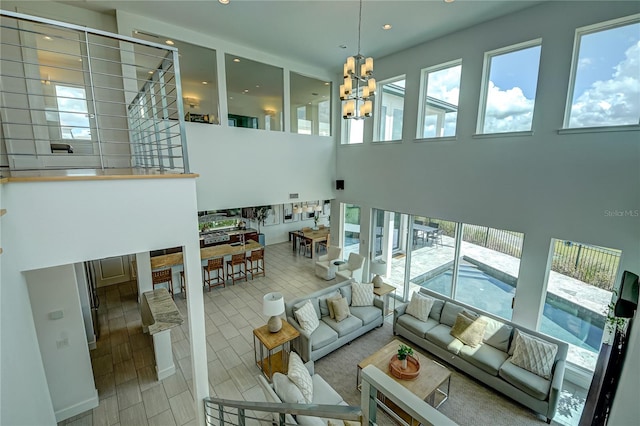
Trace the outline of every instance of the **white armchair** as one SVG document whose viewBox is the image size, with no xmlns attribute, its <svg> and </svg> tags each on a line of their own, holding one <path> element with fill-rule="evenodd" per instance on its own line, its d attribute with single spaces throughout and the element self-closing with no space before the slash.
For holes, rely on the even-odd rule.
<svg viewBox="0 0 640 426">
<path fill-rule="evenodd" d="M 345 280 L 352 278 L 358 283 L 362 282 L 363 269 L 366 258 L 356 253 L 350 253 L 349 258 L 347 263 L 339 266 L 338 270 L 336 273 L 336 277 L 341 278 Z"/>
<path fill-rule="evenodd" d="M 332 263 L 336 260 L 342 260 L 342 248 L 333 246 L 329 246 L 325 255 L 319 256 L 316 265 L 315 272 L 317 276 L 326 280 L 330 280 L 335 278 L 335 270 L 331 270 Z"/>
</svg>

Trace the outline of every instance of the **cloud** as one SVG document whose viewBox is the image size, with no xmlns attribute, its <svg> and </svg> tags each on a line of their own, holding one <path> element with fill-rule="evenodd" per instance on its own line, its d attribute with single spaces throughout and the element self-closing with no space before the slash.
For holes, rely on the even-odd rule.
<svg viewBox="0 0 640 426">
<path fill-rule="evenodd" d="M 485 113 L 485 119 L 483 133 L 495 133 L 521 131 L 526 131 L 531 130 L 533 112 L 534 104 L 534 100 L 526 98 L 521 88 L 516 87 L 506 90 L 502 90 L 490 80 L 487 101 L 487 105 Z"/>
<path fill-rule="evenodd" d="M 594 82 L 582 94 L 574 94 L 574 99 L 571 110 L 569 128 L 608 126 L 635 124 L 639 124 L 640 114 L 640 41 L 637 41 L 625 51 L 625 58 L 614 67 L 614 71 L 611 78 L 607 80 L 599 80 Z"/>
<path fill-rule="evenodd" d="M 458 106 L 461 69 L 461 65 L 456 66 L 429 73 L 428 81 L 427 94 L 429 96 L 449 103 Z"/>
</svg>

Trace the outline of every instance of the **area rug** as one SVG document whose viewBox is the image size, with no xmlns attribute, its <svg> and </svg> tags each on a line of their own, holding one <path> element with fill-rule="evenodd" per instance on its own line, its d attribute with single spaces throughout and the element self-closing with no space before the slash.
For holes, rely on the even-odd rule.
<svg viewBox="0 0 640 426">
<path fill-rule="evenodd" d="M 529 425 L 542 426 L 546 425 L 545 419 L 527 408 L 486 387 L 481 383 L 443 362 L 438 360 L 452 372 L 449 398 L 438 410 L 460 425 L 473 425 L 510 426 Z M 315 364 L 315 370 L 351 405 L 360 405 L 360 393 L 356 387 L 356 369 L 359 362 L 385 345 L 395 338 L 404 339 L 393 335 L 391 324 L 385 323 L 383 327 L 377 328 L 369 332 L 319 360 Z M 393 420 L 378 409 L 378 424 L 394 424 Z M 420 349 L 420 358 L 438 359 Z M 412 343 L 405 342 L 414 348 L 417 346 Z"/>
</svg>

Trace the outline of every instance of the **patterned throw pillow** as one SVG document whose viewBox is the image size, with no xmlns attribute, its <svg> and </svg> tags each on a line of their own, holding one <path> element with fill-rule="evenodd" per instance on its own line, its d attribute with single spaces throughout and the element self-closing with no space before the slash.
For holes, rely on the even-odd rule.
<svg viewBox="0 0 640 426">
<path fill-rule="evenodd" d="M 558 349 L 557 345 L 552 343 L 546 342 L 535 337 L 519 331 L 516 337 L 515 347 L 511 361 L 513 364 L 531 372 L 546 379 L 550 379 L 553 366 Z"/>
<path fill-rule="evenodd" d="M 350 313 L 349 306 L 346 298 L 342 297 L 332 301 L 335 317 L 336 322 L 339 322 L 349 317 Z"/>
<path fill-rule="evenodd" d="M 472 347 L 476 347 L 482 343 L 487 323 L 484 319 L 471 317 L 466 310 L 457 315 L 454 325 L 450 331 L 450 335 L 461 341 L 465 344 Z"/>
<path fill-rule="evenodd" d="M 427 321 L 432 307 L 435 300 L 432 298 L 422 295 L 418 291 L 414 291 L 413 295 L 410 302 L 406 309 L 406 313 L 415 317 L 422 321 Z"/>
<path fill-rule="evenodd" d="M 373 306 L 374 295 L 373 290 L 374 287 L 372 283 L 351 283 L 352 291 L 352 297 L 351 306 Z"/>
<path fill-rule="evenodd" d="M 296 318 L 300 324 L 303 330 L 311 334 L 319 325 L 319 321 L 315 310 L 312 305 L 310 300 L 307 300 L 300 309 L 296 310 L 294 314 Z"/>
<path fill-rule="evenodd" d="M 310 374 L 308 370 L 297 353 L 291 352 L 289 355 L 288 371 L 287 376 L 300 390 L 307 404 L 312 403 L 313 391 L 313 382 Z"/>
</svg>

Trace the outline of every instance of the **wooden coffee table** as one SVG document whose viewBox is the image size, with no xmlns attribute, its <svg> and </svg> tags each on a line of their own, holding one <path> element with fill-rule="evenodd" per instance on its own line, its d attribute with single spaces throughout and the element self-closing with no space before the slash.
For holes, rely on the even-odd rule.
<svg viewBox="0 0 640 426">
<path fill-rule="evenodd" d="M 385 346 L 359 363 L 357 367 L 357 386 L 360 387 L 360 371 L 368 365 L 373 365 L 375 366 L 397 382 L 412 392 L 417 396 L 436 408 L 440 407 L 448 398 L 450 387 L 451 374 L 449 370 L 440 364 L 425 357 L 418 357 L 421 367 L 419 376 L 412 380 L 405 380 L 399 379 L 389 373 L 389 362 L 392 356 L 397 353 L 398 347 L 404 343 L 398 340 L 394 340 Z M 381 407 L 394 416 L 398 416 L 407 424 L 416 425 L 417 423 L 407 414 L 389 400 L 387 400 L 379 391 L 378 396 L 378 401 Z M 436 403 L 436 396 L 437 394 L 442 398 Z M 446 392 L 440 388 L 446 383 Z"/>
</svg>

